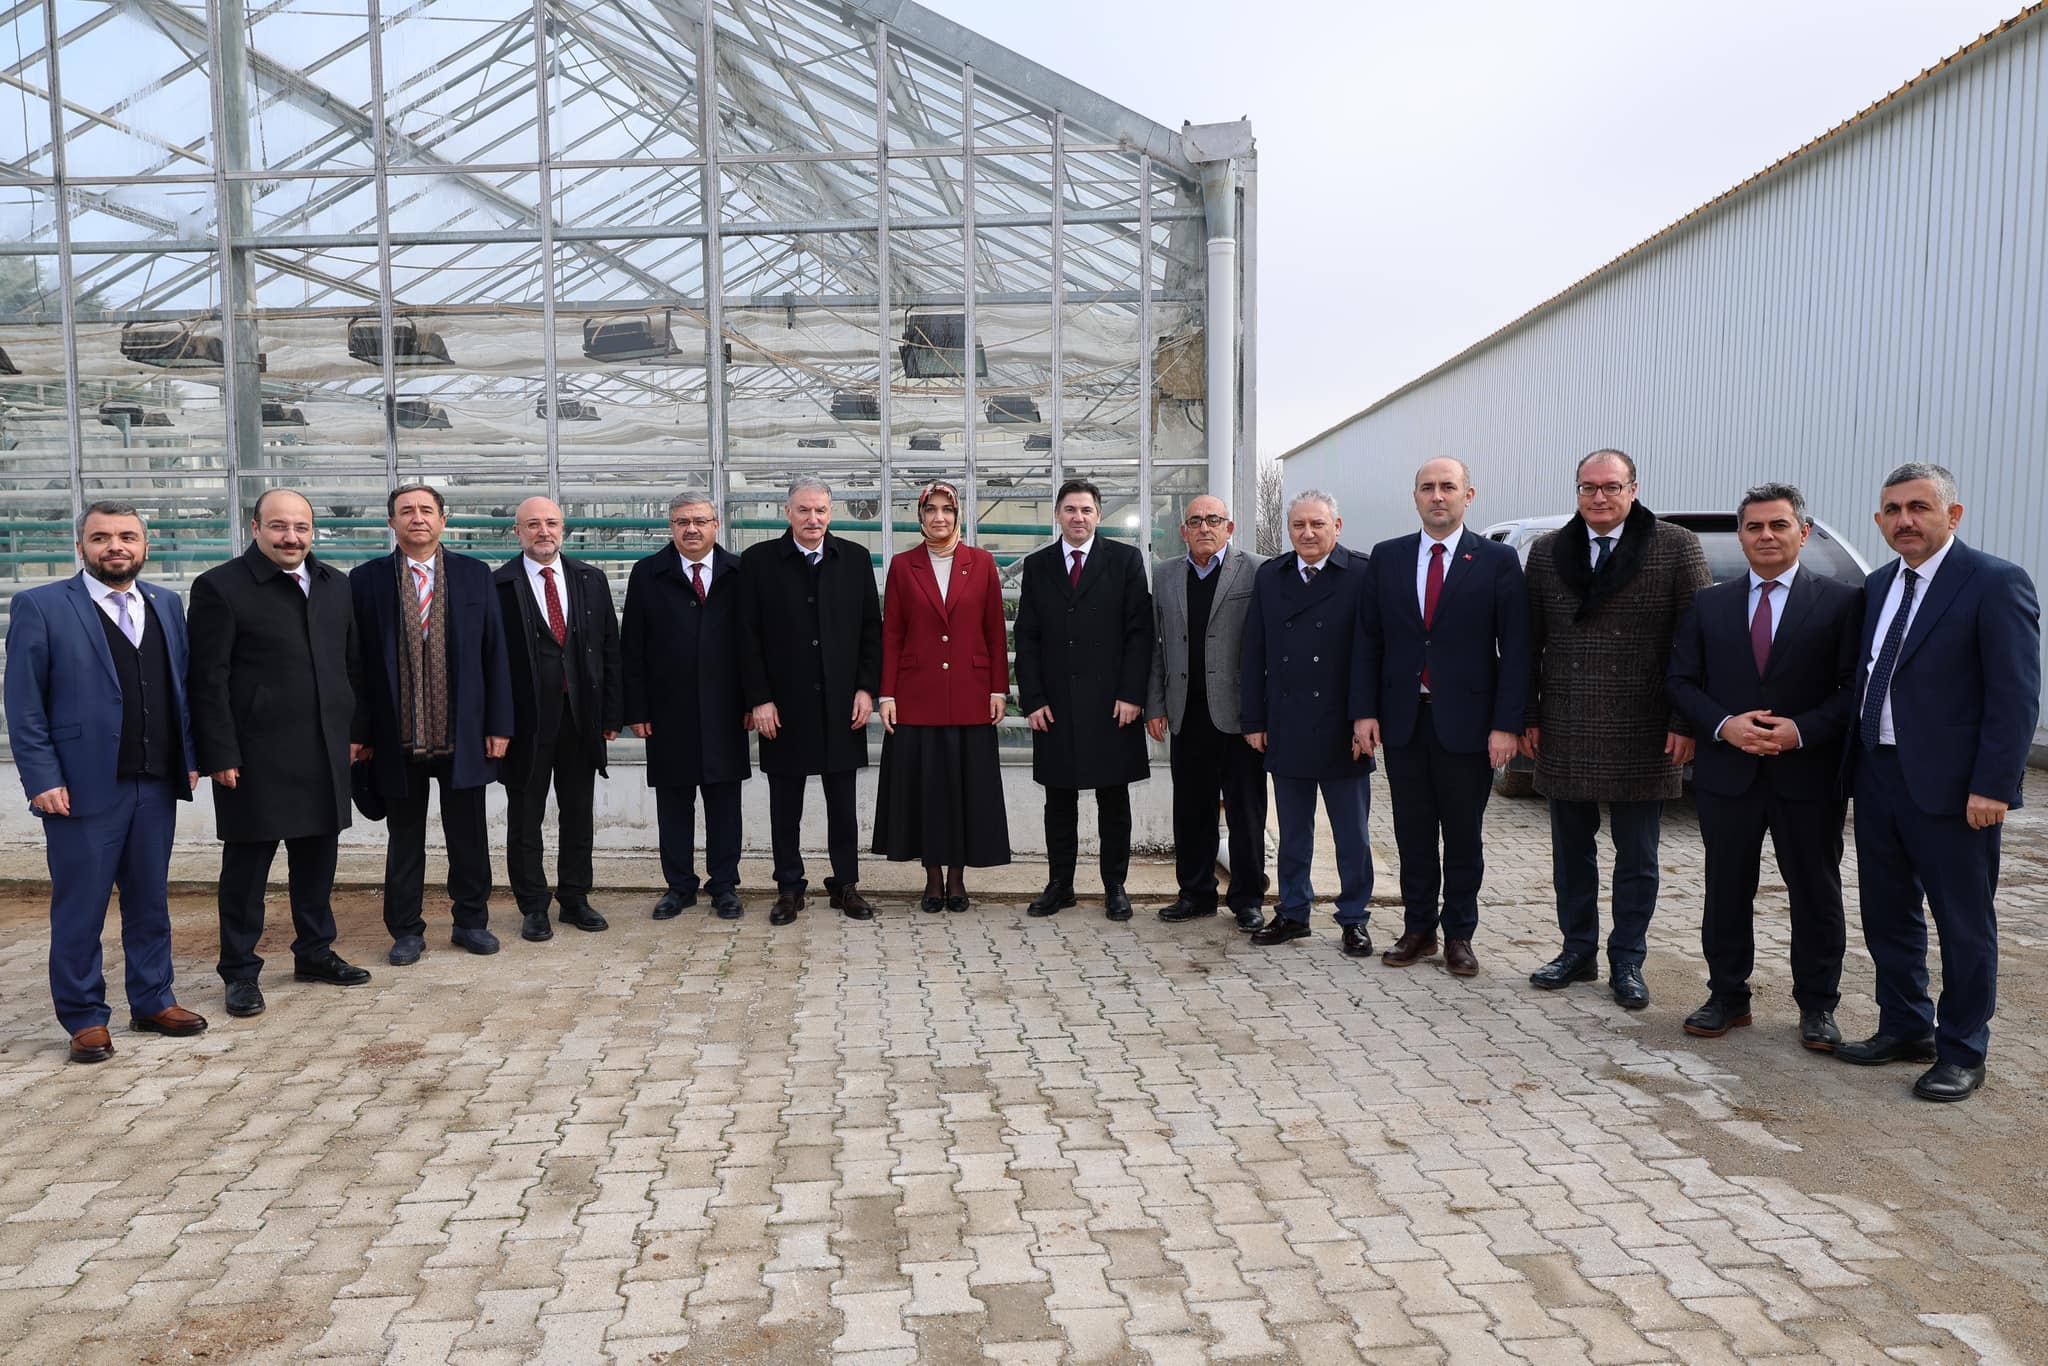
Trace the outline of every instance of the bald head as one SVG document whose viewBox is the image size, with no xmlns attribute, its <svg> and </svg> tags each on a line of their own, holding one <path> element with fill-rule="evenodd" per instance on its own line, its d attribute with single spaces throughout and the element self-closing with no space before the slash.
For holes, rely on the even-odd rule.
<svg viewBox="0 0 2048 1366">
<path fill-rule="evenodd" d="M 559 558 L 564 530 L 564 521 L 561 509 L 555 502 L 545 497 L 535 496 L 527 499 L 518 506 L 514 514 L 515 531 L 524 554 L 537 564 L 551 565 Z"/>
<path fill-rule="evenodd" d="M 1468 470 L 1463 461 L 1452 457 L 1440 457 L 1428 461 L 1417 471 L 1413 497 L 1426 533 L 1435 540 L 1444 540 L 1462 526 L 1466 511 L 1475 495 Z"/>
</svg>

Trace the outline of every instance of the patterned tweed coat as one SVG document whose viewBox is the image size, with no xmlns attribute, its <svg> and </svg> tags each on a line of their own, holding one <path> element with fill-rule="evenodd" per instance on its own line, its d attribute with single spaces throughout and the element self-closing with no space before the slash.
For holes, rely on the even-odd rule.
<svg viewBox="0 0 2048 1366">
<path fill-rule="evenodd" d="M 1640 503 L 1630 513 L 1614 549 L 1597 573 L 1591 569 L 1591 548 L 1586 523 L 1578 517 L 1533 545 L 1526 568 L 1532 665 L 1527 724 L 1542 727 L 1533 786 L 1541 794 L 1563 800 L 1645 801 L 1680 796 L 1681 772 L 1664 753 L 1666 733 L 1691 734 L 1691 727 L 1666 697 L 1665 680 L 1675 631 L 1695 592 L 1712 581 L 1703 552 L 1692 531 L 1659 520 Z"/>
</svg>

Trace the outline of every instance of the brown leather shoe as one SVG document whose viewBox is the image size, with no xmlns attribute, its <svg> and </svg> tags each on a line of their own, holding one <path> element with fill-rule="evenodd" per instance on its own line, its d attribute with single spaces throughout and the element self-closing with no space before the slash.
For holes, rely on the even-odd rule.
<svg viewBox="0 0 2048 1366">
<path fill-rule="evenodd" d="M 105 1061 L 112 1057 L 115 1051 L 109 1031 L 105 1026 L 92 1026 L 77 1032 L 70 1037 L 69 1060 L 74 1063 L 91 1064 Z"/>
<path fill-rule="evenodd" d="M 1472 949 L 1470 940 L 1458 939 L 1445 939 L 1443 953 L 1446 969 L 1451 975 L 1472 976 L 1478 974 L 1478 962 Z"/>
<path fill-rule="evenodd" d="M 794 922 L 804 905 L 804 897 L 802 889 L 793 887 L 780 890 L 770 914 L 770 924 L 780 926 Z"/>
<path fill-rule="evenodd" d="M 861 895 L 853 884 L 842 883 L 829 890 L 829 902 L 832 907 L 841 911 L 846 918 L 856 920 L 872 920 L 875 915 L 874 907 Z"/>
<path fill-rule="evenodd" d="M 1389 966 L 1405 967 L 1436 954 L 1439 947 L 1434 934 L 1405 933 L 1382 955 L 1382 962 Z"/>
<path fill-rule="evenodd" d="M 209 1025 L 204 1017 L 174 1004 L 151 1016 L 131 1016 L 131 1028 L 138 1031 L 158 1033 L 170 1037 L 188 1037 L 204 1032 Z"/>
</svg>

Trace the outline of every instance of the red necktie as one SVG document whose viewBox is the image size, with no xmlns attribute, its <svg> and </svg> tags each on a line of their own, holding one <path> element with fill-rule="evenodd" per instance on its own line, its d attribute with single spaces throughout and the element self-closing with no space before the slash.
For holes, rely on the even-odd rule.
<svg viewBox="0 0 2048 1366">
<path fill-rule="evenodd" d="M 433 593 L 429 584 L 426 571 L 415 564 L 412 567 L 416 583 L 416 596 L 418 601 L 420 629 L 423 635 L 428 633 L 430 626 L 430 609 Z"/>
<path fill-rule="evenodd" d="M 1772 622 L 1770 600 L 1771 591 L 1778 586 L 1775 580 L 1761 582 L 1759 586 L 1759 604 L 1751 623 L 1751 640 L 1753 655 L 1759 677 L 1764 673 L 1772 644 Z"/>
<path fill-rule="evenodd" d="M 553 567 L 542 567 L 541 572 L 543 580 L 549 628 L 558 646 L 566 645 L 566 622 L 560 600 L 555 587 Z M 569 691 L 567 672 L 565 668 L 562 681 L 564 694 Z"/>
<path fill-rule="evenodd" d="M 1445 547 L 1442 542 L 1433 543 L 1425 583 L 1423 610 L 1423 621 L 1426 632 L 1432 629 L 1443 585 Z M 1428 665 L 1425 661 L 1421 682 L 1425 690 L 1430 686 Z"/>
<path fill-rule="evenodd" d="M 1083 552 L 1077 548 L 1070 551 L 1072 561 L 1069 578 L 1070 588 L 1077 587 L 1081 577 L 1084 558 Z"/>
<path fill-rule="evenodd" d="M 703 577 L 703 565 L 699 562 L 693 562 L 691 566 L 692 574 L 692 586 L 700 606 L 706 600 L 707 592 Z"/>
</svg>

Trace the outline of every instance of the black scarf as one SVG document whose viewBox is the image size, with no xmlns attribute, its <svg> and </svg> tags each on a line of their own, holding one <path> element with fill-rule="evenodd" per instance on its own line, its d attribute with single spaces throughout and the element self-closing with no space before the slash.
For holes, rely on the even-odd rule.
<svg viewBox="0 0 2048 1366">
<path fill-rule="evenodd" d="M 1552 554 L 1557 575 L 1566 588 L 1581 600 L 1573 619 L 1581 622 L 1627 586 L 1639 572 L 1655 533 L 1657 518 L 1645 505 L 1636 502 L 1622 525 L 1620 539 L 1596 573 L 1592 563 L 1593 547 L 1588 527 L 1582 515 L 1576 515 L 1558 531 Z"/>
</svg>

